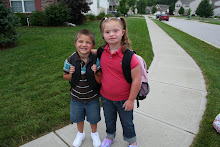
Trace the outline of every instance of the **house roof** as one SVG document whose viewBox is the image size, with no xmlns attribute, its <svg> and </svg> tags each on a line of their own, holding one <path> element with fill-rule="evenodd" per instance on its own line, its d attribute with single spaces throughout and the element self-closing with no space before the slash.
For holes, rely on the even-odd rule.
<svg viewBox="0 0 220 147">
<path fill-rule="evenodd" d="M 151 11 L 153 7 L 154 6 L 148 6 L 147 5 L 146 10 L 150 10 Z"/>
<path fill-rule="evenodd" d="M 220 0 L 211 0 L 213 8 L 217 8 L 220 7 L 220 6 L 215 6 L 215 2 L 219 2 L 218 1 L 220 2 Z"/>
<path fill-rule="evenodd" d="M 165 11 L 170 8 L 169 7 L 168 5 L 159 4 L 155 5 L 159 7 L 157 8 L 163 11 Z"/>
<path fill-rule="evenodd" d="M 183 3 L 181 4 L 189 4 L 194 1 L 196 0 L 179 0 Z"/>
</svg>

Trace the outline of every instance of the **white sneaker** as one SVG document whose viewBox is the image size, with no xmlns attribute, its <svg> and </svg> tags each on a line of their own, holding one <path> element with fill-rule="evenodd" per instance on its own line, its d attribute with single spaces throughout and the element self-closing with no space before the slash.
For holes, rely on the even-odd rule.
<svg viewBox="0 0 220 147">
<path fill-rule="evenodd" d="M 96 133 L 91 133 L 91 138 L 93 141 L 93 146 L 95 147 L 99 147 L 101 144 L 101 140 L 100 140 L 98 132 L 94 132 Z"/>
<path fill-rule="evenodd" d="M 75 147 L 81 147 L 79 146 L 83 143 L 82 142 L 85 138 L 85 133 L 84 132 L 82 133 L 78 132 L 76 136 L 75 140 L 74 140 L 72 145 Z"/>
</svg>

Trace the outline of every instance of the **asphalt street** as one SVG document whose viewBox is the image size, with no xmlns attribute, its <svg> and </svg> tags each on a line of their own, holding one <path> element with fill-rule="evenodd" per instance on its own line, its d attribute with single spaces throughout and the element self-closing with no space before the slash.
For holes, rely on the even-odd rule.
<svg viewBox="0 0 220 147">
<path fill-rule="evenodd" d="M 169 21 L 162 21 L 169 25 L 174 27 L 195 37 L 199 38 L 199 39 L 204 41 L 218 48 L 220 48 L 220 25 L 216 25 L 207 23 L 203 23 L 198 21 L 193 21 L 189 20 L 181 19 L 170 17 Z"/>
</svg>

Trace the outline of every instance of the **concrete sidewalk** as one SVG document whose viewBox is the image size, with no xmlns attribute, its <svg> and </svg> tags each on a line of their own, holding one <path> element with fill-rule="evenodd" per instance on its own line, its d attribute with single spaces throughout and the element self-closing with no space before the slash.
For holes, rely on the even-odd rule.
<svg viewBox="0 0 220 147">
<path fill-rule="evenodd" d="M 206 105 L 206 91 L 204 79 L 200 69 L 191 57 L 171 38 L 151 20 L 146 16 L 146 20 L 148 27 L 153 48 L 154 58 L 149 70 L 149 82 L 151 90 L 146 100 L 140 102 L 140 107 L 134 110 L 134 120 L 138 143 L 140 147 L 186 147 L 190 146 L 199 129 L 199 125 Z M 44 136 L 26 144 L 22 145 L 22 147 L 60 147 L 71 146 L 77 132 L 77 128 L 75 124 L 73 125 L 69 125 L 54 132 L 52 132 Z M 117 135 L 115 141 L 112 145 L 112 147 L 128 147 L 127 143 L 123 141 L 121 125 L 119 119 L 117 122 Z M 85 129 L 86 137 L 81 146 L 84 147 L 92 147 L 92 141 L 90 137 L 91 130 L 89 124 L 85 121 Z M 102 119 L 98 125 L 98 131 L 102 140 L 106 137 L 104 117 L 102 112 Z"/>
</svg>

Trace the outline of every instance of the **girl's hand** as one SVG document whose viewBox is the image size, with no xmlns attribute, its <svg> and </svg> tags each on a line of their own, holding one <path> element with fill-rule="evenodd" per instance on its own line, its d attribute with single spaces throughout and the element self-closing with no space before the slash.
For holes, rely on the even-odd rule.
<svg viewBox="0 0 220 147">
<path fill-rule="evenodd" d="M 95 64 L 92 64 L 94 65 L 90 68 L 94 71 L 95 74 L 97 70 L 97 65 Z"/>
<path fill-rule="evenodd" d="M 128 100 L 124 103 L 123 108 L 125 108 L 125 111 L 130 111 L 134 109 L 134 101 Z"/>
<path fill-rule="evenodd" d="M 73 74 L 75 71 L 75 67 L 71 65 L 70 68 L 69 74 Z"/>
</svg>

